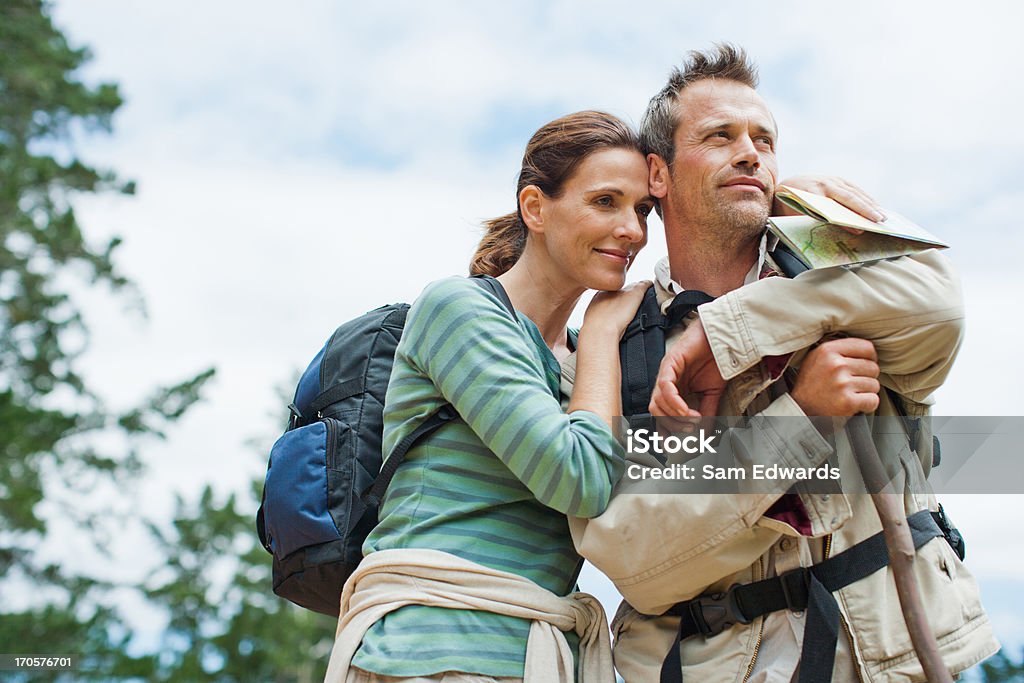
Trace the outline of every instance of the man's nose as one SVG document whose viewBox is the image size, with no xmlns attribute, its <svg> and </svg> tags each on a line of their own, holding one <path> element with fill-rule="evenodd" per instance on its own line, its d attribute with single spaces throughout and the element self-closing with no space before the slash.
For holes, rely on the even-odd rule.
<svg viewBox="0 0 1024 683">
<path fill-rule="evenodd" d="M 737 137 L 734 142 L 735 148 L 733 162 L 733 166 L 747 166 L 755 169 L 759 167 L 760 163 L 760 155 L 753 141 L 749 135 L 744 134 Z"/>
</svg>

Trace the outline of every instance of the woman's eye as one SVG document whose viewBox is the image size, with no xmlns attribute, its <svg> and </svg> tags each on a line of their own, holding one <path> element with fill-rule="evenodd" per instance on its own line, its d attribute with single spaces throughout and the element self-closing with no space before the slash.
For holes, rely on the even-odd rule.
<svg viewBox="0 0 1024 683">
<path fill-rule="evenodd" d="M 637 213 L 644 217 L 648 217 L 652 211 L 652 206 L 648 205 L 640 205 L 637 209 Z"/>
<path fill-rule="evenodd" d="M 598 205 L 603 206 L 613 206 L 613 199 L 609 196 L 600 196 L 595 201 Z"/>
</svg>

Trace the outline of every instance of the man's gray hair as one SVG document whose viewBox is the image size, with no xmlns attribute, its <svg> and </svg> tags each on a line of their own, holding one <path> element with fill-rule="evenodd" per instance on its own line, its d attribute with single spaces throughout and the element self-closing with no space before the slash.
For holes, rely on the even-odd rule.
<svg viewBox="0 0 1024 683">
<path fill-rule="evenodd" d="M 671 167 L 674 156 L 674 133 L 678 124 L 677 101 L 682 90 L 691 83 L 706 79 L 723 79 L 732 80 L 756 89 L 758 82 L 758 69 L 749 59 L 744 49 L 729 43 L 718 43 L 706 51 L 690 51 L 680 69 L 674 67 L 664 88 L 650 100 L 640 126 L 640 141 L 645 154 L 656 153 Z"/>
</svg>

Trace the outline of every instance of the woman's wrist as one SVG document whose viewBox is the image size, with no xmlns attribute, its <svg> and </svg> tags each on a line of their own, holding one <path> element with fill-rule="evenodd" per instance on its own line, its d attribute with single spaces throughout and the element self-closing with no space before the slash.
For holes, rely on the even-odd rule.
<svg viewBox="0 0 1024 683">
<path fill-rule="evenodd" d="M 578 336 L 578 345 L 583 346 L 593 344 L 608 344 L 617 346 L 625 329 L 610 321 L 596 320 L 591 321 L 585 320 Z"/>
</svg>

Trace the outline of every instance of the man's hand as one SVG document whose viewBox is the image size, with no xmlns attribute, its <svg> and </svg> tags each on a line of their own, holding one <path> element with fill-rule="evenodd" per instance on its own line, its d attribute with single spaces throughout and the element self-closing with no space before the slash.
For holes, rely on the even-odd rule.
<svg viewBox="0 0 1024 683">
<path fill-rule="evenodd" d="M 880 385 L 878 380 L 879 370 L 875 349 L 871 341 L 855 338 L 844 338 L 824 342 L 808 353 L 801 365 L 798 375 L 790 394 L 807 416 L 838 416 L 847 417 L 862 413 L 872 413 L 878 408 Z"/>
<path fill-rule="evenodd" d="M 831 176 L 812 176 L 808 175 L 790 178 L 778 183 L 816 194 L 826 196 L 867 218 L 876 222 L 885 220 L 885 216 L 880 206 L 869 195 L 856 185 L 839 177 Z M 773 215 L 779 216 L 800 214 L 775 198 L 772 209 Z"/>
<path fill-rule="evenodd" d="M 692 322 L 667 351 L 661 363 L 656 384 L 649 408 L 652 415 L 659 416 L 696 417 L 716 415 L 720 398 L 726 383 L 717 366 L 700 319 Z M 693 392 L 701 395 L 699 411 L 692 409 L 682 397 Z"/>
</svg>

